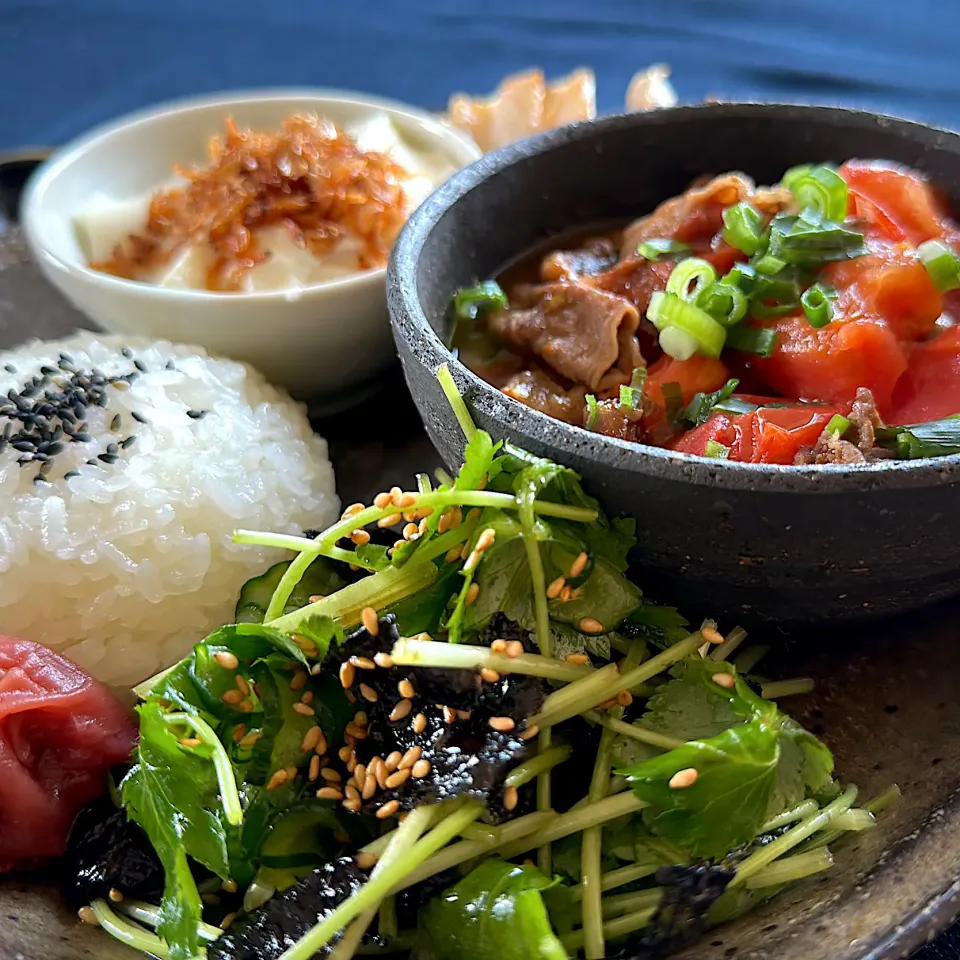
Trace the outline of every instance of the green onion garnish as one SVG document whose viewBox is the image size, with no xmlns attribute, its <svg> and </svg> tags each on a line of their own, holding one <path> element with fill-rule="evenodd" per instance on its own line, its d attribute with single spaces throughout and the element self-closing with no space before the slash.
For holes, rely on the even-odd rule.
<svg viewBox="0 0 960 960">
<path fill-rule="evenodd" d="M 636 255 L 651 261 L 661 261 L 679 258 L 690 253 L 691 249 L 690 245 L 671 239 L 656 238 L 640 242 L 636 250 Z"/>
<path fill-rule="evenodd" d="M 723 387 L 716 391 L 707 393 L 697 392 L 682 414 L 682 418 L 695 427 L 705 423 L 711 416 L 715 408 L 720 404 L 729 399 L 739 384 L 739 379 L 730 378 Z"/>
<path fill-rule="evenodd" d="M 757 405 L 738 397 L 731 396 L 716 403 L 713 408 L 715 412 L 724 412 L 734 415 L 738 415 L 755 412 L 760 408 Z"/>
<path fill-rule="evenodd" d="M 821 328 L 827 325 L 834 317 L 834 303 L 837 297 L 837 291 L 831 286 L 818 282 L 806 290 L 800 298 L 800 302 L 807 319 L 812 327 Z"/>
<path fill-rule="evenodd" d="M 471 287 L 463 288 L 457 291 L 454 297 L 454 312 L 457 318 L 463 320 L 470 320 L 475 318 L 479 313 L 498 308 L 505 309 L 509 306 L 508 298 L 500 286 L 496 281 L 488 280 Z"/>
<path fill-rule="evenodd" d="M 588 409 L 588 415 L 585 427 L 591 431 L 595 430 L 598 416 L 598 404 L 595 395 L 591 394 L 586 394 L 585 399 Z"/>
<path fill-rule="evenodd" d="M 638 410 L 641 406 L 647 378 L 647 368 L 639 367 L 633 370 L 629 386 L 623 384 L 620 388 L 620 406 L 627 409 Z"/>
<path fill-rule="evenodd" d="M 622 409 L 636 410 L 639 400 L 639 393 L 626 385 L 621 385 L 619 389 L 619 404 Z"/>
<path fill-rule="evenodd" d="M 750 295 L 758 278 L 757 272 L 753 266 L 744 262 L 739 262 L 734 264 L 724 278 L 724 282 L 735 284 L 745 293 Z"/>
<path fill-rule="evenodd" d="M 847 184 L 834 167 L 825 164 L 797 166 L 787 171 L 782 178 L 782 183 L 794 196 L 801 210 L 811 208 L 817 211 L 825 218 L 836 221 L 842 221 L 847 217 L 848 194 Z"/>
<path fill-rule="evenodd" d="M 674 429 L 680 429 L 684 426 L 681 422 L 683 413 L 682 387 L 676 381 L 662 384 L 661 389 L 665 402 L 665 410 L 668 422 Z"/>
<path fill-rule="evenodd" d="M 826 263 L 856 258 L 866 253 L 863 234 L 836 221 L 825 218 L 818 211 L 807 208 L 799 216 L 777 215 L 771 223 L 767 254 L 757 266 L 758 272 L 775 273 L 779 271 L 769 269 L 771 257 L 783 263 L 809 267 L 818 267 Z M 766 262 L 767 268 L 761 267 Z"/>
<path fill-rule="evenodd" d="M 688 257 L 675 266 L 668 279 L 666 287 L 667 292 L 687 301 L 693 302 L 702 291 L 717 279 L 717 274 L 713 266 L 707 261 L 694 257 Z"/>
<path fill-rule="evenodd" d="M 711 357 L 718 357 L 722 351 L 726 337 L 726 330 L 702 309 L 674 294 L 658 291 L 653 294 L 647 312 L 647 317 L 660 332 L 660 345 L 664 352 L 675 359 L 682 360 L 688 359 L 696 353 Z"/>
<path fill-rule="evenodd" d="M 937 240 L 931 240 L 921 244 L 918 248 L 918 254 L 925 268 L 939 291 L 944 292 L 960 288 L 960 258 L 944 242 Z"/>
<path fill-rule="evenodd" d="M 826 431 L 835 435 L 841 439 L 851 427 L 851 421 L 847 418 L 838 414 L 833 416 L 826 426 Z"/>
<path fill-rule="evenodd" d="M 726 345 L 732 349 L 766 358 L 772 355 L 776 342 L 776 330 L 761 328 L 754 328 L 741 325 L 728 329 Z"/>
<path fill-rule="evenodd" d="M 699 293 L 695 304 L 725 327 L 733 326 L 741 321 L 746 315 L 750 306 L 746 294 L 736 285 L 725 278 L 708 286 Z"/>
<path fill-rule="evenodd" d="M 761 214 L 747 202 L 743 201 L 725 209 L 722 216 L 724 225 L 722 233 L 723 239 L 729 244 L 749 256 L 753 256 L 761 247 L 763 228 L 763 220 Z"/>
<path fill-rule="evenodd" d="M 904 426 L 889 426 L 876 429 L 876 440 L 881 446 L 894 451 L 902 459 L 915 459 L 950 455 L 960 453 L 960 413 L 943 419 L 926 423 Z"/>
<path fill-rule="evenodd" d="M 704 449 L 704 456 L 709 458 L 718 459 L 728 459 L 731 448 L 720 443 L 714 440 L 708 440 Z"/>
<path fill-rule="evenodd" d="M 786 266 L 786 262 L 768 253 L 758 259 L 755 265 L 756 272 L 761 275 L 773 275 L 778 273 Z"/>
</svg>

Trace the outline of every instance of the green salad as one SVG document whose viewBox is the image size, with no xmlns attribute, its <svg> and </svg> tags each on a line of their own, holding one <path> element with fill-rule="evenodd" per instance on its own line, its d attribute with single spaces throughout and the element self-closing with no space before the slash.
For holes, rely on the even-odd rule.
<svg viewBox="0 0 960 960">
<path fill-rule="evenodd" d="M 87 916 L 115 937 L 150 955 L 175 960 L 306 960 L 315 956 L 396 955 L 438 960 L 587 957 L 656 958 L 685 947 L 707 930 L 774 896 L 787 885 L 828 868 L 848 832 L 870 828 L 897 789 L 858 807 L 856 787 L 838 781 L 828 747 L 784 713 L 775 698 L 810 689 L 808 680 L 760 684 L 751 674 L 760 653 L 737 627 L 723 635 L 712 621 L 693 630 L 676 610 L 647 600 L 628 565 L 635 522 L 607 517 L 570 469 L 502 443 L 477 430 L 444 367 L 439 374 L 466 435 L 464 462 L 456 477 L 419 475 L 414 489 L 384 491 L 371 505 L 355 504 L 331 528 L 301 537 L 238 530 L 236 541 L 288 548 L 295 556 L 244 586 L 235 619 L 196 645 L 189 657 L 138 688 L 140 737 L 131 767 L 119 778 L 107 819 L 72 843 L 89 852 L 110 824 L 110 852 L 85 889 Z"/>
</svg>

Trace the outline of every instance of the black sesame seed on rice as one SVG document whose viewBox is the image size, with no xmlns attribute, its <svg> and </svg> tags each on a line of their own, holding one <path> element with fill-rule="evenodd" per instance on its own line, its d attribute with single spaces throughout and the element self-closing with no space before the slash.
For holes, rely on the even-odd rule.
<svg viewBox="0 0 960 960">
<path fill-rule="evenodd" d="M 186 411 L 187 416 L 192 419 L 198 420 L 203 418 L 208 412 L 204 410 L 195 410 L 191 409 Z"/>
</svg>

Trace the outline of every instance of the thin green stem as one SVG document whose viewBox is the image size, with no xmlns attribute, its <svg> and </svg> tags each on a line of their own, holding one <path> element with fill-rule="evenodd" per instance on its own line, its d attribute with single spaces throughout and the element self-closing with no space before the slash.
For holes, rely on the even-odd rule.
<svg viewBox="0 0 960 960">
<path fill-rule="evenodd" d="M 396 665 L 444 668 L 476 669 L 489 668 L 503 674 L 518 673 L 566 683 L 570 683 L 595 672 L 591 666 L 571 664 L 555 658 L 525 653 L 512 658 L 504 654 L 493 652 L 490 647 L 423 640 L 413 637 L 399 639 L 391 651 L 391 658 Z"/>
<path fill-rule="evenodd" d="M 240 799 L 234 768 L 223 745 L 213 729 L 200 717 L 183 712 L 178 712 L 161 715 L 166 726 L 181 725 L 189 726 L 197 735 L 199 739 L 213 751 L 211 756 L 217 777 L 221 801 L 228 821 L 233 827 L 243 824 L 243 809 Z M 190 747 L 184 747 L 185 750 L 194 750 Z"/>
<path fill-rule="evenodd" d="M 796 678 L 785 680 L 768 682 L 761 685 L 761 694 L 764 699 L 771 700 L 788 696 L 806 694 L 814 691 L 815 683 L 812 678 Z"/>
<path fill-rule="evenodd" d="M 386 849 L 376 864 L 371 874 L 371 881 L 393 867 L 402 860 L 428 827 L 432 818 L 426 807 L 420 807 L 411 811 L 404 822 L 392 833 L 392 837 Z M 330 960 L 349 960 L 354 954 L 368 928 L 381 906 L 381 902 L 377 901 L 370 906 L 353 921 L 345 931 L 342 938 L 330 955 Z"/>
<path fill-rule="evenodd" d="M 256 545 L 289 550 L 299 553 L 306 552 L 314 556 L 325 556 L 329 558 L 355 564 L 369 570 L 375 569 L 372 563 L 356 556 L 354 551 L 334 546 L 324 545 L 319 553 L 316 548 L 316 540 L 306 537 L 268 532 L 251 531 L 239 529 L 234 532 L 232 539 L 234 543 Z"/>
<path fill-rule="evenodd" d="M 399 862 L 390 865 L 373 877 L 350 898 L 342 903 L 325 919 L 316 925 L 282 954 L 279 960 L 309 960 L 354 919 L 376 904 L 411 872 L 449 842 L 465 826 L 480 816 L 484 808 L 480 801 L 468 800 L 412 846 Z"/>
<path fill-rule="evenodd" d="M 499 848 L 498 853 L 503 859 L 509 860 L 541 845 L 552 842 L 582 831 L 587 828 L 627 814 L 634 813 L 648 805 L 629 790 L 593 804 L 589 804 L 557 816 L 536 833 Z"/>
<path fill-rule="evenodd" d="M 714 647 L 709 654 L 709 659 L 716 661 L 726 661 L 746 639 L 748 634 L 742 627 L 736 626 L 726 635 L 723 643 Z"/>
<path fill-rule="evenodd" d="M 826 848 L 820 848 L 780 859 L 759 871 L 753 876 L 747 879 L 746 884 L 747 889 L 760 889 L 790 883 L 829 869 L 833 864 L 833 857 Z"/>
<path fill-rule="evenodd" d="M 769 651 L 769 647 L 764 645 L 754 645 L 744 650 L 733 662 L 739 674 L 744 674 L 750 673 L 753 669 Z"/>
<path fill-rule="evenodd" d="M 661 898 L 662 893 L 659 887 L 652 889 L 606 897 L 601 900 L 602 917 L 608 918 L 650 909 L 657 906 Z"/>
<path fill-rule="evenodd" d="M 647 926 L 655 913 L 657 907 L 653 907 L 607 921 L 603 926 L 604 935 L 606 939 L 614 939 L 642 929 Z M 583 947 L 583 930 L 578 930 L 560 937 L 562 943 L 572 955 Z"/>
<path fill-rule="evenodd" d="M 585 829 L 582 836 L 581 853 L 582 923 L 584 934 L 584 953 L 587 960 L 601 960 L 605 955 L 605 941 L 603 932 L 602 887 L 602 825 L 595 825 Z M 601 735 L 588 794 L 588 802 L 593 805 L 604 799 L 609 788 L 612 751 L 615 734 L 609 729 L 604 729 Z"/>
<path fill-rule="evenodd" d="M 91 908 L 101 927 L 114 938 L 127 945 L 144 953 L 151 954 L 161 960 L 169 960 L 171 955 L 167 944 L 157 935 L 116 915 L 103 899 L 96 899 L 91 904 Z M 200 957 L 205 956 L 205 952 L 201 951 Z"/>
<path fill-rule="evenodd" d="M 566 761 L 571 756 L 572 750 L 568 745 L 557 745 L 545 751 L 541 751 L 538 755 L 513 769 L 505 780 L 505 786 L 518 788 L 526 784 L 539 775 Z"/>
<path fill-rule="evenodd" d="M 897 784 L 893 784 L 879 794 L 863 804 L 863 808 L 878 816 L 895 803 L 901 798 L 902 792 Z"/>
<path fill-rule="evenodd" d="M 802 802 L 797 806 L 774 817 L 764 823 L 759 832 L 763 834 L 768 833 L 790 824 L 804 819 L 815 814 L 819 809 L 819 805 L 811 799 Z"/>
<path fill-rule="evenodd" d="M 667 751 L 683 746 L 685 741 L 649 730 L 639 725 L 627 723 L 599 711 L 590 711 L 583 715 L 587 720 L 598 724 L 606 729 L 618 734 Z"/>
<path fill-rule="evenodd" d="M 443 364 L 436 370 L 436 376 L 464 434 L 468 442 L 472 439 L 477 429 L 468 411 L 447 364 Z"/>
<path fill-rule="evenodd" d="M 742 885 L 759 871 L 815 833 L 830 825 L 834 817 L 850 809 L 857 796 L 857 788 L 851 785 L 836 799 L 813 816 L 806 819 L 781 836 L 757 850 L 740 863 L 730 886 L 734 887 Z"/>
<path fill-rule="evenodd" d="M 605 873 L 601 878 L 601 890 L 605 892 L 654 874 L 658 868 L 657 864 L 644 863 L 642 864 L 633 864 Z M 582 886 L 572 887 L 570 894 L 572 900 L 577 901 L 581 899 L 583 894 Z"/>
<path fill-rule="evenodd" d="M 160 907 L 140 901 L 124 898 L 125 899 L 114 905 L 113 909 L 126 917 L 155 930 L 159 924 L 161 919 Z M 204 939 L 212 942 L 221 936 L 223 932 L 222 928 L 201 922 L 198 926 L 198 933 Z"/>
</svg>

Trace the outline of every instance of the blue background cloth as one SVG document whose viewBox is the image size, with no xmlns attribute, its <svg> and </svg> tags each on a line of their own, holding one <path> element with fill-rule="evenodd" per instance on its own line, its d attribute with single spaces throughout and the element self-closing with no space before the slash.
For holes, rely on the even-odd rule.
<svg viewBox="0 0 960 960">
<path fill-rule="evenodd" d="M 867 107 L 960 129 L 960 2 L 947 0 L 491 0 L 73 0 L 0 0 L 0 151 L 57 145 L 102 121 L 164 99 L 212 91 L 269 86 L 322 86 L 359 90 L 400 99 L 430 109 L 443 109 L 451 92 L 487 93 L 509 72 L 537 65 L 554 77 L 582 65 L 596 70 L 600 111 L 621 109 L 625 88 L 634 71 L 655 62 L 669 63 L 681 101 L 696 102 L 706 97 L 817 102 Z M 960 935 L 955 930 L 922 953 L 923 960 L 960 960 Z"/>
</svg>

